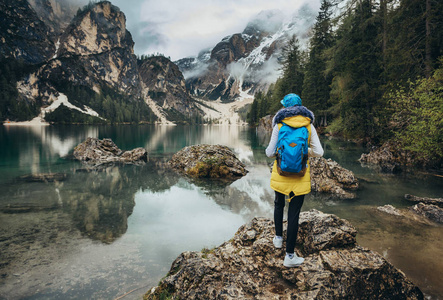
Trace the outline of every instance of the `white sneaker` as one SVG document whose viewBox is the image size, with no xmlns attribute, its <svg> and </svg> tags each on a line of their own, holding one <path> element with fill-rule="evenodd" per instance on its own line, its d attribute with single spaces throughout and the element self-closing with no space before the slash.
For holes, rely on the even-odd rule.
<svg viewBox="0 0 443 300">
<path fill-rule="evenodd" d="M 274 243 L 275 248 L 282 248 L 283 238 L 279 236 L 274 236 L 273 241 L 273 245 Z"/>
<path fill-rule="evenodd" d="M 304 261 L 304 258 L 299 257 L 294 254 L 294 255 L 291 259 L 287 254 L 285 257 L 283 265 L 288 268 L 300 266 Z"/>
</svg>

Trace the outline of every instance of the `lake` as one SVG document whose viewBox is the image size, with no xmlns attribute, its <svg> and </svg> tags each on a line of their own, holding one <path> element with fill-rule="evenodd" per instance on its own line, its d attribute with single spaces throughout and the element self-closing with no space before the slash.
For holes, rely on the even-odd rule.
<svg viewBox="0 0 443 300">
<path fill-rule="evenodd" d="M 269 186 L 270 174 L 268 165 L 272 161 L 263 154 L 270 136 L 259 136 L 254 129 L 240 126 L 198 126 L 120 125 L 116 126 L 44 126 L 40 127 L 0 126 L 0 299 L 134 299 L 138 299 L 165 276 L 175 258 L 182 252 L 216 247 L 232 237 L 240 226 L 257 216 L 273 218 L 273 192 Z M 431 197 L 443 197 L 443 178 L 419 171 L 407 174 L 383 174 L 374 169 L 361 166 L 357 160 L 365 149 L 354 143 L 321 136 L 321 141 L 325 150 L 325 158 L 332 158 L 363 180 L 355 200 L 342 200 L 318 193 L 306 196 L 303 210 L 316 209 L 347 219 L 357 228 L 359 244 L 378 252 L 408 276 L 426 295 L 428 299 L 443 299 L 443 251 L 443 227 L 410 222 L 376 212 L 375 207 L 387 204 L 400 208 L 411 206 L 404 198 L 404 194 Z M 219 144 L 229 146 L 247 166 L 249 174 L 227 186 L 211 181 L 195 183 L 163 167 L 175 152 L 186 146 L 197 144 Z M 111 166 L 90 172 L 72 157 L 73 148 L 88 137 L 111 138 L 122 151 L 144 146 L 149 154 L 149 160 L 145 166 Z M 57 173 L 62 177 L 57 180 L 36 180 L 34 174 Z"/>
</svg>

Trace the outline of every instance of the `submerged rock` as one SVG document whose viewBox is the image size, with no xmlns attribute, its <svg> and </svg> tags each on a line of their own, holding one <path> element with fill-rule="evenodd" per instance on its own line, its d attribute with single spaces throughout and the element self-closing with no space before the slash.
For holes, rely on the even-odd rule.
<svg viewBox="0 0 443 300">
<path fill-rule="evenodd" d="M 438 206 L 430 204 L 418 203 L 411 208 L 411 211 L 418 215 L 422 216 L 430 220 L 431 221 L 441 224 L 443 224 L 443 209 Z"/>
<path fill-rule="evenodd" d="M 423 224 L 434 226 L 437 224 L 443 224 L 443 208 L 436 205 L 428 204 L 421 203 L 421 202 L 413 206 L 405 209 L 398 209 L 390 205 L 386 205 L 377 207 L 377 211 L 394 216 L 403 217 L 404 222 L 422 223 Z"/>
<path fill-rule="evenodd" d="M 322 157 L 311 157 L 309 158 L 311 177 L 311 190 L 313 191 L 333 194 L 346 199 L 355 198 L 355 194 L 347 190 L 357 190 L 359 186 L 359 180 L 355 177 L 353 172 L 342 167 L 336 162 L 330 159 L 326 159 Z"/>
<path fill-rule="evenodd" d="M 417 286 L 410 282 L 403 273 L 395 268 L 380 255 L 372 251 L 356 245 L 355 237 L 356 231 L 350 223 L 335 216 L 326 214 L 315 210 L 301 213 L 300 239 L 296 253 L 305 257 L 305 262 L 298 268 L 285 268 L 282 263 L 286 250 L 273 248 L 272 240 L 274 233 L 274 222 L 264 218 L 255 218 L 249 223 L 242 226 L 231 240 L 212 250 L 205 250 L 201 252 L 184 252 L 174 261 L 168 274 L 158 285 L 145 295 L 144 299 L 229 299 L 423 299 L 423 295 Z"/>
<path fill-rule="evenodd" d="M 19 180 L 30 182 L 54 182 L 63 181 L 67 179 L 67 174 L 61 173 L 37 173 L 35 174 L 30 174 L 24 175 L 19 177 Z"/>
<path fill-rule="evenodd" d="M 175 154 L 169 162 L 169 165 L 174 169 L 184 173 L 189 176 L 195 178 L 209 178 L 234 179 L 246 175 L 248 171 L 246 170 L 245 166 L 228 147 L 220 145 L 196 145 L 186 147 Z"/>
<path fill-rule="evenodd" d="M 119 162 L 124 163 L 133 163 L 131 164 L 143 163 L 147 161 L 147 151 L 143 148 L 136 148 L 130 151 L 123 151 L 117 147 L 111 139 L 106 139 L 100 140 L 96 138 L 88 137 L 85 141 L 74 148 L 74 157 L 79 160 L 89 165 L 98 166 L 104 164 Z"/>
<path fill-rule="evenodd" d="M 393 206 L 388 204 L 388 205 L 381 206 L 377 207 L 377 210 L 385 213 L 388 214 L 396 216 L 403 216 L 403 214 L 397 209 Z"/>
<path fill-rule="evenodd" d="M 404 198 L 409 201 L 414 202 L 420 202 L 425 204 L 429 204 L 436 205 L 440 207 L 443 207 L 443 198 L 434 198 L 422 197 L 418 197 L 413 195 L 407 194 L 405 194 Z"/>
</svg>

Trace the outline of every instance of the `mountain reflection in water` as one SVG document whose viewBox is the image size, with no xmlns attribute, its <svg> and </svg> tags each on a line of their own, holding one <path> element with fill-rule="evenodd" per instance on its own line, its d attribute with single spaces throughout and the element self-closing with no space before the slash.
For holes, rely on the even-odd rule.
<svg viewBox="0 0 443 300">
<path fill-rule="evenodd" d="M 217 246 L 232 237 L 240 226 L 257 216 L 272 218 L 274 193 L 269 186 L 269 160 L 263 152 L 270 136 L 257 134 L 255 129 L 232 126 L 50 126 L 46 127 L 0 127 L 0 275 L 0 294 L 6 298 L 59 299 L 115 298 L 137 288 L 129 297 L 138 299 L 169 271 L 172 262 L 182 251 L 196 251 Z M 357 160 L 363 150 L 360 146 L 345 141 L 331 140 L 321 136 L 326 158 L 332 158 L 361 178 L 365 178 L 356 200 L 340 200 L 328 195 L 310 194 L 306 198 L 303 210 L 314 208 L 346 218 L 357 227 L 359 243 L 380 253 L 401 270 L 433 300 L 443 293 L 441 286 L 443 264 L 439 258 L 443 244 L 442 228 L 405 223 L 374 212 L 376 206 L 388 204 L 401 208 L 410 205 L 402 201 L 405 193 L 434 197 L 442 195 L 442 183 L 439 178 L 428 176 L 381 174 L 360 165 Z M 171 156 L 186 146 L 198 144 L 221 144 L 230 147 L 247 166 L 249 174 L 229 184 L 208 180 L 195 181 L 181 176 L 164 166 Z M 74 147 L 88 137 L 111 138 L 122 151 L 144 146 L 148 150 L 149 160 L 144 166 L 112 165 L 95 170 L 88 170 L 70 156 Z"/>
</svg>

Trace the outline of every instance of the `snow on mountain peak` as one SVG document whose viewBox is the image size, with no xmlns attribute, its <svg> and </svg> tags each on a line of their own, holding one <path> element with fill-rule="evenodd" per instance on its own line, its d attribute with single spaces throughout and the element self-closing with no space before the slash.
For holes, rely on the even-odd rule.
<svg viewBox="0 0 443 300">
<path fill-rule="evenodd" d="M 308 47 L 308 42 L 312 26 L 314 25 L 318 9 L 315 3 L 302 5 L 294 14 L 283 13 L 279 9 L 263 11 L 251 20 L 242 33 L 233 34 L 224 38 L 210 50 L 202 51 L 198 57 L 183 59 L 177 62 L 184 75 L 189 89 L 199 96 L 213 100 L 219 99 L 226 101 L 235 99 L 245 91 L 252 93 L 259 90 L 264 90 L 281 75 L 280 61 L 283 47 L 294 34 L 298 38 L 300 48 L 305 51 Z"/>
</svg>

